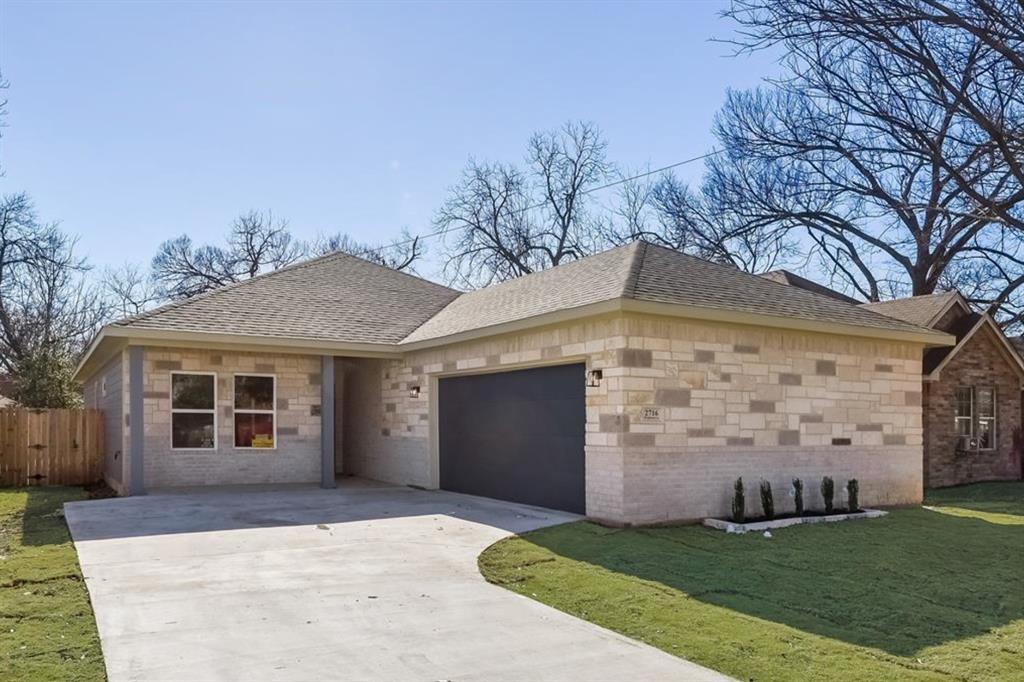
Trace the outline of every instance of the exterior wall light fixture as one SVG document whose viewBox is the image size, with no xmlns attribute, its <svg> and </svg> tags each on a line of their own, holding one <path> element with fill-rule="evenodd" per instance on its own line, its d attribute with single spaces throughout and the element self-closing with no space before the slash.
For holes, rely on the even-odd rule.
<svg viewBox="0 0 1024 682">
<path fill-rule="evenodd" d="M 586 375 L 586 387 L 600 387 L 603 376 L 602 370 L 597 369 L 595 370 L 589 370 Z"/>
<path fill-rule="evenodd" d="M 414 385 L 409 388 L 409 397 L 414 399 L 420 397 L 420 386 Z"/>
</svg>

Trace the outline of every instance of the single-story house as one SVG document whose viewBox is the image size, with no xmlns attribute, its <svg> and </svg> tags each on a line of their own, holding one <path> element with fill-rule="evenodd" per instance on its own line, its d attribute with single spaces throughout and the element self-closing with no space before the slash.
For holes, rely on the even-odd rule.
<svg viewBox="0 0 1024 682">
<path fill-rule="evenodd" d="M 316 481 L 333 487 L 336 475 L 351 474 L 401 484 L 451 490 L 578 512 L 609 523 L 651 523 L 727 514 L 734 480 L 742 475 L 753 491 L 760 477 L 771 481 L 784 508 L 791 479 L 804 478 L 813 504 L 821 475 L 860 480 L 861 502 L 872 505 L 914 504 L 922 499 L 922 358 L 958 341 L 952 334 L 655 246 L 641 241 L 467 294 L 341 253 L 320 257 L 111 324 L 93 341 L 77 371 L 89 406 L 104 409 L 107 422 L 106 478 L 122 494 L 141 494 L 152 487 Z"/>
<path fill-rule="evenodd" d="M 954 347 L 935 348 L 926 352 L 923 365 L 924 479 L 925 487 L 941 487 L 987 480 L 1015 480 L 1021 478 L 1022 457 L 1014 438 L 1022 428 L 1022 391 L 1024 387 L 1024 360 L 996 322 L 987 314 L 974 312 L 958 292 L 952 291 L 863 305 L 867 309 L 904 321 L 951 334 L 958 340 Z"/>
</svg>

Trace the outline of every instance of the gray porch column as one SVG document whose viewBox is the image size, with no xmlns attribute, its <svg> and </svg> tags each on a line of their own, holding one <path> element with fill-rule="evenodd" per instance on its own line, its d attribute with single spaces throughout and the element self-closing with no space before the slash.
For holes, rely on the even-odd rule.
<svg viewBox="0 0 1024 682">
<path fill-rule="evenodd" d="M 144 449 L 143 362 L 144 347 L 138 346 L 130 346 L 128 350 L 129 356 L 128 368 L 129 378 L 129 427 L 130 431 L 129 450 L 129 495 L 145 495 L 144 470 Z"/>
<path fill-rule="evenodd" d="M 335 403 L 334 366 L 334 356 L 322 356 L 321 391 L 321 487 L 327 489 L 336 487 L 335 476 L 335 436 L 334 425 Z"/>
</svg>

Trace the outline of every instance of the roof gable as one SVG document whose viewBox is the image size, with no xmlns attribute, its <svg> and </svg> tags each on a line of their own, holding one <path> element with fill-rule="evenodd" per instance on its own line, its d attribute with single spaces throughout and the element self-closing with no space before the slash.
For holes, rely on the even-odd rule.
<svg viewBox="0 0 1024 682">
<path fill-rule="evenodd" d="M 956 291 L 948 291 L 877 302 L 862 303 L 862 307 L 892 318 L 927 328 L 933 328 L 952 307 L 959 306 L 967 315 L 972 312 L 963 297 Z"/>
<path fill-rule="evenodd" d="M 1024 382 L 1024 358 L 1019 354 L 993 319 L 987 314 L 978 314 L 972 321 L 967 330 L 962 336 L 958 334 L 959 342 L 951 349 L 941 349 L 945 352 L 940 356 L 936 355 L 931 363 L 926 356 L 924 371 L 928 380 L 940 380 L 941 372 L 951 361 L 955 357 L 969 345 L 972 340 L 984 329 L 992 332 L 1007 364 L 1017 373 L 1020 379 Z"/>
</svg>

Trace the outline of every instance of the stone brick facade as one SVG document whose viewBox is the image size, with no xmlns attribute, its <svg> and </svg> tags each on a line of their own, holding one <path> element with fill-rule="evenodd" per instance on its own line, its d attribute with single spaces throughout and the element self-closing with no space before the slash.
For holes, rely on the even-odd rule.
<svg viewBox="0 0 1024 682">
<path fill-rule="evenodd" d="M 983 326 L 941 370 L 938 380 L 924 382 L 925 447 L 924 452 L 925 486 L 940 487 L 986 480 L 1016 479 L 1021 477 L 1021 457 L 1013 451 L 1012 437 L 1014 428 L 1019 428 L 1022 420 L 1021 383 L 1019 375 L 1005 355 L 1006 351 L 991 329 Z M 991 387 L 996 389 L 996 448 L 989 450 L 958 452 L 955 419 L 955 392 L 958 387 Z"/>
<path fill-rule="evenodd" d="M 145 484 L 147 488 L 196 485 L 319 482 L 320 478 L 320 384 L 321 362 L 318 356 L 246 353 L 164 348 L 146 348 L 143 356 Z M 170 372 L 179 370 L 217 373 L 217 448 L 213 450 L 175 450 L 171 448 Z M 233 448 L 233 375 L 247 372 L 276 375 L 277 448 L 266 450 Z"/>
<path fill-rule="evenodd" d="M 586 514 L 613 523 L 646 523 L 693 519 L 728 513 L 732 482 L 741 475 L 751 487 L 747 498 L 756 506 L 755 486 L 762 476 L 773 483 L 780 511 L 788 508 L 788 487 L 793 477 L 805 479 L 808 503 L 814 504 L 821 475 L 832 475 L 841 489 L 847 478 L 859 478 L 864 505 L 918 503 L 922 495 L 921 345 L 819 333 L 810 333 L 627 313 L 614 313 L 530 330 L 407 353 L 400 359 L 338 358 L 335 364 L 337 470 L 400 484 L 436 487 L 438 466 L 433 418 L 436 383 L 445 376 L 579 362 L 603 375 L 599 386 L 586 388 Z M 146 487 L 231 483 L 314 482 L 320 478 L 320 358 L 316 356 L 158 348 L 146 348 L 143 356 Z M 170 372 L 177 369 L 218 373 L 218 449 L 211 451 L 177 451 L 170 448 Z M 235 450 L 232 435 L 232 377 L 235 372 L 274 373 L 278 380 L 278 443 L 276 451 Z"/>
<path fill-rule="evenodd" d="M 379 439 L 371 456 L 378 477 L 400 483 L 437 485 L 423 476 L 431 465 L 411 465 L 402 458 L 430 458 L 430 395 L 433 380 L 444 375 L 581 361 L 603 373 L 601 386 L 587 389 L 586 457 L 587 515 L 612 522 L 643 523 L 688 519 L 727 513 L 731 483 L 741 474 L 753 487 L 761 476 L 771 480 L 785 509 L 785 492 L 792 477 L 801 476 L 813 492 L 821 475 L 860 479 L 863 504 L 898 504 L 919 502 L 922 496 L 921 345 L 692 321 L 632 314 L 611 316 L 407 354 L 404 359 L 380 362 L 379 377 L 383 406 L 379 415 Z M 421 388 L 418 397 L 409 396 L 413 385 Z"/>
<path fill-rule="evenodd" d="M 409 387 L 415 384 L 410 371 L 400 378 L 391 374 L 397 369 L 392 361 L 366 358 L 345 358 L 336 363 L 336 386 L 340 385 L 336 423 L 336 469 L 344 474 L 425 487 L 432 487 L 430 462 L 428 401 L 424 400 L 407 400 Z"/>
<path fill-rule="evenodd" d="M 118 352 L 104 367 L 83 386 L 83 398 L 85 406 L 103 411 L 105 431 L 104 477 L 108 484 L 119 492 L 123 492 L 123 484 L 125 480 L 124 467 L 126 459 L 127 446 L 125 440 L 124 416 L 127 412 L 126 355 Z"/>
</svg>

